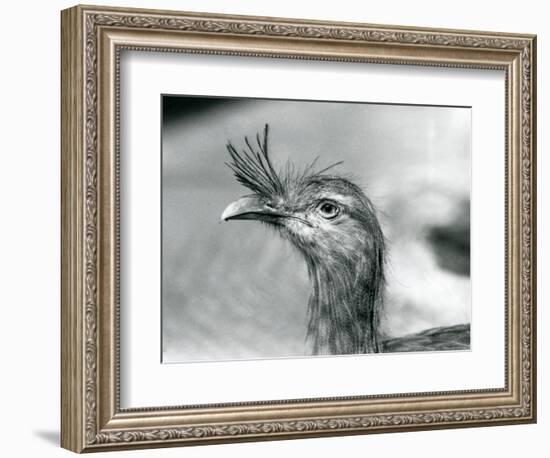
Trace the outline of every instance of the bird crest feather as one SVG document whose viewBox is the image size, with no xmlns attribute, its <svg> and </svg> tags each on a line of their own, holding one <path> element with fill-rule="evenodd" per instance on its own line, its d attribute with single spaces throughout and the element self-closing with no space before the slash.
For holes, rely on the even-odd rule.
<svg viewBox="0 0 550 458">
<path fill-rule="evenodd" d="M 343 161 L 336 162 L 320 170 L 316 170 L 319 155 L 301 171 L 297 170 L 293 163 L 289 161 L 283 171 L 277 172 L 270 158 L 268 141 L 269 133 L 269 124 L 265 124 L 263 137 L 256 133 L 255 143 L 250 141 L 248 137 L 244 136 L 245 146 L 240 151 L 229 141 L 226 146 L 232 160 L 225 164 L 232 170 L 237 181 L 260 197 L 267 199 L 271 199 L 277 196 L 284 197 L 291 185 L 296 185 L 313 176 L 323 175 L 333 168 L 343 163 Z"/>
</svg>

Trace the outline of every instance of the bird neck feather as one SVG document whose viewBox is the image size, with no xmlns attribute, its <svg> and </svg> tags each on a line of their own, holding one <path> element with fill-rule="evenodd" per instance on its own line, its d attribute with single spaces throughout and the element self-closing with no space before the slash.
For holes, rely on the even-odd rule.
<svg viewBox="0 0 550 458">
<path fill-rule="evenodd" d="M 350 354 L 379 352 L 378 334 L 379 314 L 382 305 L 383 273 L 383 254 L 382 247 L 374 250 L 374 259 L 363 258 L 352 260 L 348 258 L 318 260 L 306 257 L 313 288 L 308 307 L 309 320 L 307 337 L 312 343 L 313 354 Z"/>
</svg>

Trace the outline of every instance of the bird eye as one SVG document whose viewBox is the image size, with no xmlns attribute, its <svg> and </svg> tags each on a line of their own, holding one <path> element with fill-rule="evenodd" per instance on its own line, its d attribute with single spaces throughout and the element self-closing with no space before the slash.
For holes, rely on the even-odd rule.
<svg viewBox="0 0 550 458">
<path fill-rule="evenodd" d="M 333 203 L 328 201 L 323 201 L 325 202 L 321 202 L 317 208 L 322 217 L 326 219 L 332 219 L 336 217 L 340 213 L 340 209 L 337 205 Z"/>
</svg>

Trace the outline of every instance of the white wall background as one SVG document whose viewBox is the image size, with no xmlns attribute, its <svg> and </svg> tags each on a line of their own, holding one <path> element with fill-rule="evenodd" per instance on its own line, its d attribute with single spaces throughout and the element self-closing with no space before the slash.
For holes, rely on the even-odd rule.
<svg viewBox="0 0 550 458">
<path fill-rule="evenodd" d="M 2 362 L 0 384 L 0 421 L 3 433 L 2 456 L 69 456 L 69 452 L 58 448 L 59 402 L 59 32 L 59 10 L 71 6 L 72 2 L 13 2 L 3 5 L 0 43 L 2 59 L 0 94 L 1 131 L 0 140 L 0 271 L 0 305 L 2 312 L 0 335 Z M 550 327 L 550 315 L 544 311 L 545 298 L 543 280 L 548 274 L 549 247 L 545 243 L 543 231 L 548 225 L 548 212 L 542 208 L 550 188 L 543 181 L 543 176 L 550 173 L 550 161 L 544 153 L 547 143 L 544 133 L 550 97 L 544 83 L 549 77 L 546 43 L 550 35 L 544 1 L 464 1 L 454 3 L 431 1 L 360 2 L 349 0 L 330 2 L 233 0 L 131 1 L 117 0 L 117 6 L 128 6 L 378 23 L 538 33 L 539 203 L 538 207 L 539 227 L 539 424 L 531 425 L 275 442 L 118 453 L 130 456 L 178 456 L 201 457 L 240 456 L 401 456 L 479 456 L 482 452 L 501 457 L 544 455 L 550 429 L 545 388 L 549 357 L 543 347 L 549 343 L 543 331 Z"/>
</svg>

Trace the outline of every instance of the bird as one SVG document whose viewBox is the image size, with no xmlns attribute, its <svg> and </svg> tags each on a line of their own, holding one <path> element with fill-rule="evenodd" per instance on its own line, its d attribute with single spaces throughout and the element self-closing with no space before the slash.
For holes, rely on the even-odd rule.
<svg viewBox="0 0 550 458">
<path fill-rule="evenodd" d="M 309 343 L 312 355 L 336 355 L 442 349 L 465 349 L 469 347 L 469 325 L 433 329 L 423 333 L 381 341 L 380 320 L 384 304 L 385 266 L 387 255 L 386 242 L 375 207 L 360 187 L 350 178 L 336 174 L 333 170 L 343 162 L 336 162 L 324 168 L 317 167 L 318 158 L 300 170 L 290 160 L 282 170 L 276 170 L 269 153 L 269 124 L 265 124 L 263 135 L 257 134 L 254 142 L 245 136 L 243 148 L 238 150 L 229 140 L 226 145 L 230 158 L 227 164 L 239 184 L 252 192 L 227 205 L 221 216 L 222 221 L 246 220 L 258 221 L 271 227 L 300 253 L 306 264 L 312 290 L 308 302 L 306 339 Z"/>
</svg>

